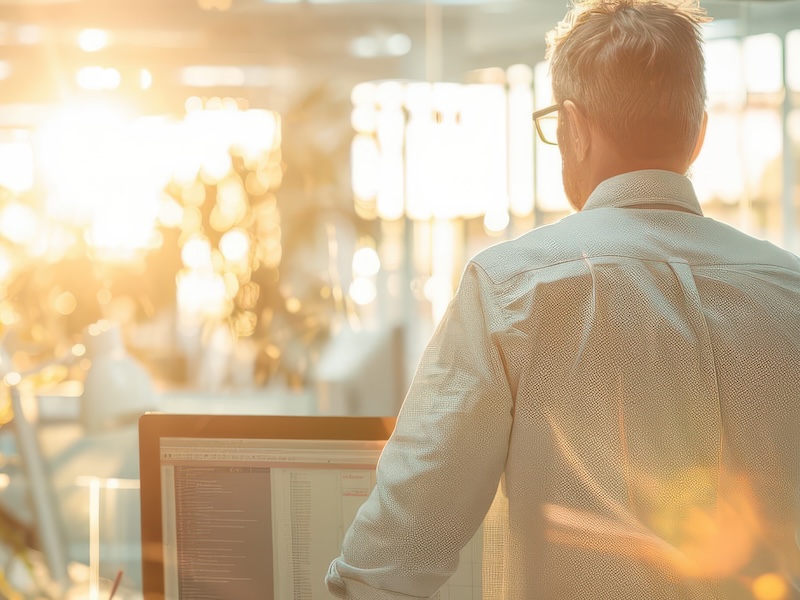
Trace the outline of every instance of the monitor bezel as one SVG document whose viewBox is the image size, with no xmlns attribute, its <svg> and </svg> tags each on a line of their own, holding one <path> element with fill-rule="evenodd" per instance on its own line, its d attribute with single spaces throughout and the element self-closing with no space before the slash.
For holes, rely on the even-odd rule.
<svg viewBox="0 0 800 600">
<path fill-rule="evenodd" d="M 394 429 L 395 417 L 247 415 L 213 415 L 146 413 L 139 418 L 139 451 L 142 587 L 144 600 L 162 600 L 165 596 L 164 586 L 160 457 L 160 439 L 165 438 L 253 439 L 276 440 L 331 440 L 386 441 Z"/>
</svg>

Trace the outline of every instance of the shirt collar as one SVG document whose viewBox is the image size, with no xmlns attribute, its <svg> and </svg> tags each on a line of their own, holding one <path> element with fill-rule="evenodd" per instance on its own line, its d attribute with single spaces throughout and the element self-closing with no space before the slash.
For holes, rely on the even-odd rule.
<svg viewBox="0 0 800 600">
<path fill-rule="evenodd" d="M 583 210 L 605 207 L 634 207 L 646 204 L 648 208 L 656 208 L 660 205 L 667 209 L 675 209 L 684 210 L 702 216 L 702 211 L 691 182 L 688 178 L 675 172 L 660 170 L 640 170 L 611 177 L 598 185 L 587 200 Z"/>
</svg>

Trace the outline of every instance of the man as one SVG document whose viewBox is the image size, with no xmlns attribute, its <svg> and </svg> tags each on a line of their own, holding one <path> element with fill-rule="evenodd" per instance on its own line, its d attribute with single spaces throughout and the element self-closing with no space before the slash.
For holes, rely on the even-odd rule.
<svg viewBox="0 0 800 600">
<path fill-rule="evenodd" d="M 548 41 L 565 191 L 577 214 L 484 251 L 467 266 L 458 291 L 426 351 L 378 467 L 376 489 L 359 512 L 327 577 L 328 589 L 341 598 L 427 598 L 434 594 L 456 568 L 459 551 L 490 513 L 484 528 L 484 598 L 527 599 L 788 598 L 797 596 L 800 567 L 797 542 L 800 465 L 800 259 L 704 216 L 686 173 L 702 145 L 706 120 L 700 8 L 666 1 L 596 0 L 576 4 Z"/>
</svg>

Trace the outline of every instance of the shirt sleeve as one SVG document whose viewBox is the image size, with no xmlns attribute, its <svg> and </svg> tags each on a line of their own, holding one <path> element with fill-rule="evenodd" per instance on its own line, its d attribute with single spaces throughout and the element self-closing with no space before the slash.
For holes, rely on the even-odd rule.
<svg viewBox="0 0 800 600">
<path fill-rule="evenodd" d="M 470 262 L 454 298 L 426 348 L 392 434 L 383 451 L 377 467 L 376 485 L 343 540 L 342 553 L 330 566 L 325 583 L 336 597 L 354 600 L 428 598 L 435 594 L 457 568 L 460 550 L 474 535 L 492 502 L 505 465 L 512 419 L 512 397 L 505 371 L 499 341 L 505 326 L 503 314 L 494 307 L 493 285 L 481 268 Z"/>
</svg>

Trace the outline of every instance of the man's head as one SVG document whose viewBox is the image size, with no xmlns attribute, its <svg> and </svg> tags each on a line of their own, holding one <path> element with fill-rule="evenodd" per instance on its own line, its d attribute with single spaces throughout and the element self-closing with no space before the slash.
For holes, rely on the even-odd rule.
<svg viewBox="0 0 800 600">
<path fill-rule="evenodd" d="M 704 129 L 706 92 L 700 24 L 708 20 L 696 1 L 664 0 L 576 0 L 565 18 L 548 36 L 548 49 L 555 102 L 561 103 L 559 139 L 564 165 L 565 190 L 574 206 L 581 208 L 588 194 L 586 189 L 592 182 L 581 182 L 580 163 L 594 152 L 593 160 L 605 162 L 600 170 L 621 172 L 649 168 L 685 171 L 694 159 Z"/>
</svg>

